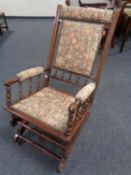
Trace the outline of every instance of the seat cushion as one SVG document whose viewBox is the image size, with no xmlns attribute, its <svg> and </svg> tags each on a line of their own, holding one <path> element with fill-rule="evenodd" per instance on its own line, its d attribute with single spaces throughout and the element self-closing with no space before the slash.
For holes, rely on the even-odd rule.
<svg viewBox="0 0 131 175">
<path fill-rule="evenodd" d="M 41 121 L 53 128 L 60 131 L 64 132 L 65 131 L 67 127 L 68 115 L 68 108 L 70 104 L 74 102 L 74 97 L 73 97 L 69 95 L 58 91 L 48 87 L 46 88 L 45 88 L 25 99 L 24 99 L 17 103 L 12 106 L 12 108 L 29 115 L 36 119 Z"/>
</svg>

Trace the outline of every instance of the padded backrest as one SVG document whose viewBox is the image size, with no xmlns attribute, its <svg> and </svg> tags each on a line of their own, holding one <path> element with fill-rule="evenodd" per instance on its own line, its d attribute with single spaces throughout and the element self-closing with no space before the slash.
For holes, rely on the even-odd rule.
<svg viewBox="0 0 131 175">
<path fill-rule="evenodd" d="M 58 50 L 56 60 L 56 66 L 73 72 L 85 75 L 90 76 L 93 66 L 100 44 L 103 34 L 104 26 L 105 25 L 100 23 L 103 22 L 110 22 L 112 17 L 112 11 L 108 10 L 103 10 L 91 8 L 87 8 L 73 7 L 62 6 L 61 9 L 60 14 L 61 18 L 65 18 L 63 20 L 63 25 L 60 40 L 58 47 Z M 91 22 L 87 22 L 87 20 L 89 21 Z"/>
<path fill-rule="evenodd" d="M 85 75 L 90 75 L 93 65 L 99 46 L 102 36 L 103 29 L 103 25 L 101 24 L 96 24 L 71 21 L 66 20 L 63 22 L 63 26 L 57 54 L 56 65 L 61 68 L 77 73 Z"/>
</svg>

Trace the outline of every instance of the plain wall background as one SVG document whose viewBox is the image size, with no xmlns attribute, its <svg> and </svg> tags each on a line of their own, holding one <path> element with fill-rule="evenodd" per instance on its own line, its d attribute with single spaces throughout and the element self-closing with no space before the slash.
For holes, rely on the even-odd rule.
<svg viewBox="0 0 131 175">
<path fill-rule="evenodd" d="M 65 4 L 65 0 L 0 0 L 0 11 L 1 11 L 5 12 L 7 16 L 55 16 L 56 12 L 56 8 L 58 4 Z M 109 0 L 81 0 L 84 2 L 99 2 L 107 1 Z M 71 5 L 78 5 L 78 0 L 69 0 L 71 1 Z"/>
<path fill-rule="evenodd" d="M 55 16 L 56 12 L 57 3 L 58 4 L 63 4 L 64 2 L 64 0 L 0 0 L 0 11 L 1 11 L 5 12 L 7 16 Z"/>
</svg>

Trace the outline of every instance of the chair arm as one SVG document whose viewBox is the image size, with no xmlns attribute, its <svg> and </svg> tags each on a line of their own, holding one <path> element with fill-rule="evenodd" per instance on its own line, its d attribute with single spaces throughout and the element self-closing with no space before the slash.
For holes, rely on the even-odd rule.
<svg viewBox="0 0 131 175">
<path fill-rule="evenodd" d="M 67 128 L 65 134 L 65 135 L 70 136 L 76 124 L 79 120 L 80 119 L 83 112 L 85 113 L 85 105 L 84 101 L 85 103 L 87 99 L 88 99 L 95 89 L 96 85 L 95 83 L 90 83 L 88 84 L 81 89 L 76 95 L 75 98 L 75 102 L 74 102 L 71 104 L 70 105 L 68 108 L 69 116 L 67 124 Z"/>
<path fill-rule="evenodd" d="M 4 81 L 4 85 L 6 86 L 10 86 L 21 81 L 28 79 L 32 77 L 43 73 L 49 69 L 45 68 L 44 68 L 40 66 L 39 66 L 32 68 L 24 70 L 24 71 L 17 73 L 15 78 L 13 79 L 8 80 Z"/>
<path fill-rule="evenodd" d="M 16 78 L 4 81 L 4 85 L 6 86 L 10 86 L 14 84 L 19 82 L 19 78 L 16 77 Z"/>
<path fill-rule="evenodd" d="M 16 77 L 20 80 L 18 81 L 22 81 L 30 78 L 38 75 L 44 73 L 45 69 L 43 67 L 39 66 L 36 67 L 24 70 L 23 71 L 18 73 L 17 75 L 16 73 Z"/>
<path fill-rule="evenodd" d="M 81 103 L 84 103 L 94 91 L 96 87 L 96 84 L 91 82 L 92 83 L 90 83 L 85 86 L 79 91 L 78 92 L 75 97 L 75 99 L 81 101 Z"/>
<path fill-rule="evenodd" d="M 23 97 L 22 82 L 27 79 L 30 79 L 35 76 L 39 76 L 41 74 L 48 71 L 49 69 L 50 68 L 45 68 L 45 69 L 42 67 L 36 67 L 34 68 L 28 69 L 21 72 L 17 74 L 15 78 L 10 80 L 6 80 L 4 83 L 4 84 L 6 87 L 6 100 L 7 106 L 10 106 L 15 102 L 13 98 L 12 100 L 12 90 L 11 86 L 16 83 L 20 84 L 19 85 L 19 90 L 18 88 L 19 95 L 18 93 L 19 97 L 19 99 L 20 101 Z M 30 81 L 29 88 L 29 95 L 33 94 L 32 93 L 32 81 Z M 37 90 L 39 90 L 40 86 L 40 84 L 39 77 L 38 77 Z"/>
<path fill-rule="evenodd" d="M 75 100 L 75 102 L 74 102 L 70 105 L 68 109 L 70 115 L 71 114 L 72 114 L 76 112 L 81 104 L 81 101 L 79 100 Z"/>
<path fill-rule="evenodd" d="M 71 133 L 75 125 L 76 117 L 78 111 L 81 104 L 81 101 L 79 100 L 75 100 L 75 102 L 71 103 L 69 107 L 68 108 L 69 116 L 67 124 L 67 128 L 65 132 L 65 135 L 69 136 Z"/>
</svg>

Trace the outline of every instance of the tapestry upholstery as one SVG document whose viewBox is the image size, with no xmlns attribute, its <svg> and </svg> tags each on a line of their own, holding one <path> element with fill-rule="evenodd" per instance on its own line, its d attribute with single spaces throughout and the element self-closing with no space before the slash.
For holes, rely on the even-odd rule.
<svg viewBox="0 0 131 175">
<path fill-rule="evenodd" d="M 112 19 L 113 11 L 111 10 L 106 9 L 90 8 L 85 8 L 70 6 L 63 6 L 65 5 L 61 6 L 61 9 L 60 14 L 61 18 L 65 18 L 77 20 L 84 20 L 88 21 L 88 20 L 92 22 L 93 22 L 110 23 Z"/>
<path fill-rule="evenodd" d="M 91 95 L 94 90 L 96 86 L 96 84 L 94 83 L 90 83 L 85 86 L 76 94 L 75 99 L 80 100 L 82 103 L 86 101 L 84 100 L 87 100 L 90 95 Z"/>
<path fill-rule="evenodd" d="M 61 68 L 66 69 L 73 72 L 85 75 L 90 75 L 93 65 L 95 59 L 98 51 L 102 36 L 103 32 L 103 25 L 101 24 L 96 24 L 81 22 L 79 22 L 64 20 L 61 35 L 60 41 L 58 46 L 58 50 L 56 60 L 56 65 Z"/>
<path fill-rule="evenodd" d="M 38 67 L 27 69 L 28 70 L 24 70 L 16 75 L 16 77 L 20 79 L 20 81 L 22 81 L 32 77 L 43 73 L 44 72 L 44 68 L 40 66 L 36 66 Z"/>
<path fill-rule="evenodd" d="M 12 106 L 12 108 L 25 113 L 42 122 L 57 130 L 64 132 L 66 130 L 68 118 L 68 108 L 70 104 L 74 102 L 75 98 L 69 95 L 55 90 L 51 88 L 48 87 L 41 90 L 35 94 L 25 99 L 24 99 L 17 103 Z"/>
</svg>

